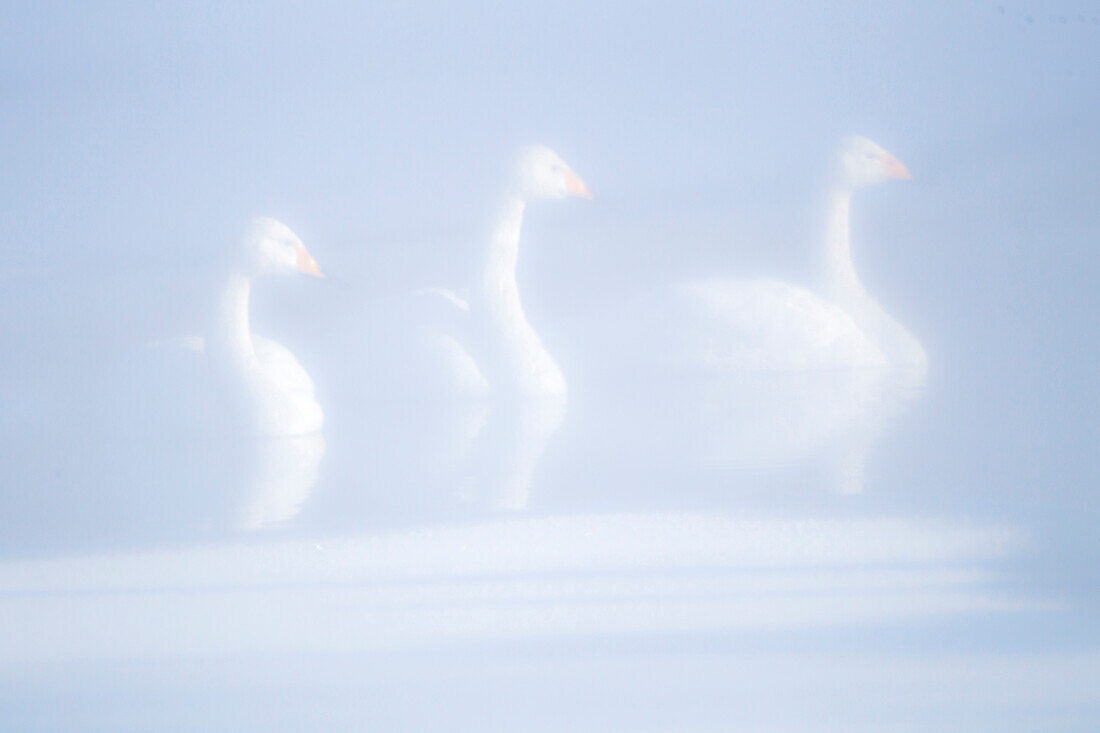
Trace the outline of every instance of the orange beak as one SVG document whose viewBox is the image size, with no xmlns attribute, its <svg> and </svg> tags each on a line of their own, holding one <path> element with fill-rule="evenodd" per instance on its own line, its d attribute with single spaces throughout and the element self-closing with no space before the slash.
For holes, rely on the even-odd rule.
<svg viewBox="0 0 1100 733">
<path fill-rule="evenodd" d="M 297 263 L 298 270 L 305 274 L 321 278 L 325 277 L 316 262 L 305 247 L 296 247 Z"/>
<path fill-rule="evenodd" d="M 890 154 L 886 153 L 879 157 L 879 160 L 887 177 L 903 180 L 912 180 L 912 177 L 906 166 Z"/>
<path fill-rule="evenodd" d="M 574 173 L 570 170 L 566 169 L 564 173 L 566 184 L 566 189 L 569 195 L 581 197 L 591 200 L 593 196 L 588 190 L 583 181 Z"/>
</svg>

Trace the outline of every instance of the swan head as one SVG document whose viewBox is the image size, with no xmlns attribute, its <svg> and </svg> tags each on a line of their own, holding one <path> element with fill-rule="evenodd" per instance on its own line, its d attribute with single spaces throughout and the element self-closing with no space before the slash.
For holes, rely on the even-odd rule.
<svg viewBox="0 0 1100 733">
<path fill-rule="evenodd" d="M 856 136 L 848 136 L 842 140 L 837 158 L 837 175 L 839 184 L 850 189 L 857 189 L 877 184 L 889 180 L 910 180 L 912 177 L 906 167 L 896 158 L 876 143 L 864 137 Z"/>
<path fill-rule="evenodd" d="M 523 148 L 518 156 L 513 186 L 516 194 L 525 201 L 541 199 L 559 199 L 574 195 L 591 200 L 592 196 L 583 182 L 557 154 L 545 146 L 534 145 Z"/>
<path fill-rule="evenodd" d="M 274 219 L 266 217 L 258 217 L 252 220 L 244 237 L 240 263 L 247 272 L 253 276 L 280 274 L 287 274 L 297 272 L 317 277 L 323 277 L 321 270 L 300 239 L 288 226 Z"/>
</svg>

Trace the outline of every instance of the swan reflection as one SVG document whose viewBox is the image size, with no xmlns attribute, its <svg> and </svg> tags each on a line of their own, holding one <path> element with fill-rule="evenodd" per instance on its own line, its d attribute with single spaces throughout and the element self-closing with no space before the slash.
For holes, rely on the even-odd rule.
<svg viewBox="0 0 1100 733">
<path fill-rule="evenodd" d="M 260 440 L 254 445 L 251 475 L 245 483 L 246 489 L 240 512 L 240 525 L 245 529 L 257 529 L 285 524 L 296 515 L 310 496 L 317 482 L 320 464 L 325 452 L 325 441 L 320 432 L 303 436 L 286 436 Z"/>
<path fill-rule="evenodd" d="M 588 421 L 581 421 L 584 439 L 575 441 L 599 452 L 597 460 L 629 461 L 633 465 L 677 464 L 729 471 L 743 480 L 747 474 L 812 464 L 821 475 L 827 491 L 856 494 L 864 489 L 864 467 L 869 452 L 899 415 L 923 395 L 926 379 L 922 369 L 813 370 L 781 372 L 749 371 L 719 379 L 666 379 L 647 382 L 648 399 L 639 401 L 632 386 L 608 386 L 588 412 Z"/>
<path fill-rule="evenodd" d="M 563 423 L 566 412 L 565 395 L 544 395 L 510 399 L 429 401 L 375 403 L 373 417 L 354 426 L 350 437 L 333 426 L 334 442 L 340 441 L 342 456 L 334 462 L 344 474 L 342 498 L 348 518 L 373 514 L 381 507 L 404 506 L 403 516 L 413 508 L 418 517 L 443 515 L 455 511 L 519 511 L 528 508 L 531 486 L 548 445 Z M 377 487 L 381 490 L 363 492 L 363 486 Z"/>
<path fill-rule="evenodd" d="M 529 507 L 531 486 L 539 463 L 551 439 L 560 428 L 566 413 L 566 397 L 550 394 L 494 403 L 485 428 L 473 457 L 476 464 L 474 477 L 488 494 L 488 504 L 496 509 L 510 511 L 524 510 Z"/>
</svg>

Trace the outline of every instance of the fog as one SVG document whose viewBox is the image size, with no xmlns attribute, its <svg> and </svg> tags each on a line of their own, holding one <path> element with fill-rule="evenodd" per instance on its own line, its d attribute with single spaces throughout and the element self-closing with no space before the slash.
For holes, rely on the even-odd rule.
<svg viewBox="0 0 1100 733">
<path fill-rule="evenodd" d="M 1097 275 L 1100 13 L 1087 3 L 845 3 L 754 6 L 284 3 L 18 4 L 0 20 L 0 435 L 0 721 L 5 729 L 226 728 L 653 730 L 1093 729 L 1100 720 L 1097 615 Z"/>
</svg>

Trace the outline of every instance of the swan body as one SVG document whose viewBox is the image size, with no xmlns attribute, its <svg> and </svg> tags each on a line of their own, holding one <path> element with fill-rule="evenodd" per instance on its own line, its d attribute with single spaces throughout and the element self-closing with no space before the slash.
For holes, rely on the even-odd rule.
<svg viewBox="0 0 1100 733">
<path fill-rule="evenodd" d="M 253 334 L 252 343 L 255 359 L 237 374 L 229 373 L 211 375 L 220 387 L 237 390 L 238 394 L 228 400 L 244 403 L 243 409 L 250 413 L 246 429 L 259 435 L 282 436 L 307 434 L 321 430 L 324 419 L 323 412 L 316 399 L 314 384 L 308 373 L 289 349 L 273 340 Z M 153 345 L 154 349 L 194 355 L 205 371 L 218 368 L 208 353 L 205 336 L 186 336 L 162 341 Z"/>
</svg>

